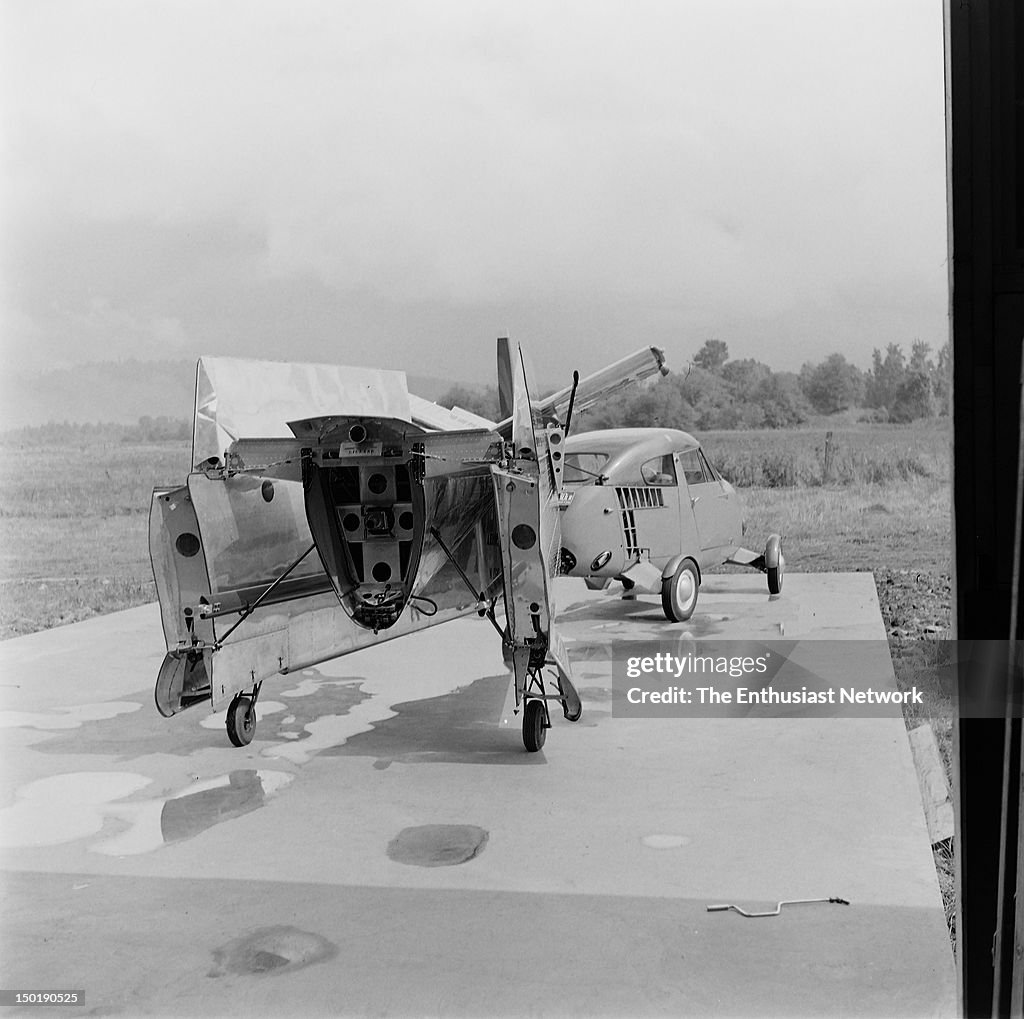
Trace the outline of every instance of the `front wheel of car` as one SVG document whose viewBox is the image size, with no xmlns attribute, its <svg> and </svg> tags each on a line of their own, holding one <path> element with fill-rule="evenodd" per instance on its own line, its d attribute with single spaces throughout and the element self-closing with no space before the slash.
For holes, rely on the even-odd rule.
<svg viewBox="0 0 1024 1019">
<path fill-rule="evenodd" d="M 665 615 L 670 621 L 679 622 L 688 620 L 694 612 L 698 598 L 700 581 L 696 565 L 691 559 L 684 559 L 678 566 L 672 576 L 663 578 L 662 583 L 662 602 Z"/>
</svg>

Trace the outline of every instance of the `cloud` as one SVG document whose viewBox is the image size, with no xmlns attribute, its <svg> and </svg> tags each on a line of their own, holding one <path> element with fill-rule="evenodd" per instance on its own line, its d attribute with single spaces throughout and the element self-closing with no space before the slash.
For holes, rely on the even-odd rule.
<svg viewBox="0 0 1024 1019">
<path fill-rule="evenodd" d="M 944 319 L 944 175 L 941 13 L 930 0 L 900 3 L 527 3 L 198 3 L 187 0 L 43 2 L 5 7 L 5 260 L 19 283 L 9 289 L 12 328 L 45 330 L 65 357 L 95 355 L 105 315 L 114 337 L 138 333 L 142 350 L 158 344 L 159 322 L 178 322 L 172 345 L 243 344 L 266 327 L 246 299 L 267 315 L 267 295 L 315 299 L 305 318 L 322 324 L 340 308 L 358 306 L 370 330 L 433 306 L 447 309 L 438 321 L 528 323 L 542 307 L 576 345 L 614 346 L 572 326 L 574 308 L 593 307 L 606 322 L 630 317 L 637 337 L 694 331 L 730 321 L 767 349 L 744 351 L 770 361 L 788 345 L 816 343 L 803 324 L 811 304 L 840 311 L 851 288 L 870 306 L 872 293 L 902 280 L 919 299 L 911 319 L 928 338 Z M 422 361 L 443 337 L 412 330 L 406 357 Z M 83 249 L 105 230 L 132 243 Z M 63 316 L 44 310 L 43 290 L 65 306 Z M 276 308 L 281 323 L 302 319 L 297 308 Z M 322 340 L 311 339 L 303 356 L 323 357 Z"/>
</svg>

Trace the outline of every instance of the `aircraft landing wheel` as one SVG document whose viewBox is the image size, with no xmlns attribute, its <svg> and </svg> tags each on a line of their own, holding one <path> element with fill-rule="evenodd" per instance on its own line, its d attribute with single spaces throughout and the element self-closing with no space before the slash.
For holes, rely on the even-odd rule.
<svg viewBox="0 0 1024 1019">
<path fill-rule="evenodd" d="M 543 701 L 538 699 L 527 700 L 524 708 L 523 727 L 523 739 L 526 750 L 530 753 L 540 751 L 546 740 L 546 728 L 545 705 Z"/>
<path fill-rule="evenodd" d="M 785 561 L 783 556 L 780 554 L 777 567 L 767 568 L 767 581 L 769 593 L 773 595 L 777 595 L 781 593 L 783 582 Z"/>
<path fill-rule="evenodd" d="M 681 622 L 689 619 L 692 615 L 697 603 L 699 591 L 699 577 L 695 563 L 689 559 L 685 559 L 679 564 L 673 576 L 662 579 L 662 604 L 666 617 L 672 622 Z"/>
<path fill-rule="evenodd" d="M 251 698 L 247 695 L 238 694 L 234 697 L 227 712 L 226 727 L 229 739 L 235 747 L 243 747 L 250 744 L 254 736 L 256 728 L 256 715 Z"/>
</svg>

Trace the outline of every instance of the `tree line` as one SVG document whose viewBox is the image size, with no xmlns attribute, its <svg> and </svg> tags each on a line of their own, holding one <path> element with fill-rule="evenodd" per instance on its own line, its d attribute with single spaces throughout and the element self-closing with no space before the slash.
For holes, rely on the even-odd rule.
<svg viewBox="0 0 1024 1019">
<path fill-rule="evenodd" d="M 792 427 L 806 422 L 812 414 L 828 415 L 860 408 L 862 421 L 903 423 L 948 414 L 951 385 L 951 362 L 949 341 L 933 357 L 929 345 L 915 339 L 908 358 L 898 344 L 889 343 L 884 353 L 875 348 L 869 371 L 863 371 L 836 352 L 817 363 L 806 362 L 798 372 L 777 372 L 756 359 L 730 359 L 726 342 L 709 338 L 693 356 L 689 366 L 649 385 L 632 387 L 586 411 L 579 420 L 585 428 L 663 426 L 699 430 Z M 134 424 L 52 422 L 5 432 L 3 441 L 50 443 L 70 438 L 127 442 L 191 441 L 192 420 L 143 416 Z M 446 407 L 458 406 L 495 422 L 500 416 L 497 388 L 457 384 L 436 401 Z"/>
<path fill-rule="evenodd" d="M 812 414 L 828 415 L 860 408 L 862 421 L 902 423 L 947 414 L 951 387 L 950 349 L 948 341 L 933 358 L 929 345 L 915 339 L 908 359 L 899 345 L 890 343 L 884 352 L 874 349 L 871 370 L 863 371 L 836 352 L 817 363 L 806 362 L 798 372 L 777 372 L 756 359 L 730 359 L 726 342 L 710 338 L 693 356 L 689 366 L 647 386 L 631 388 L 588 410 L 580 421 L 586 428 L 662 426 L 700 430 L 792 427 L 806 422 Z M 437 401 L 444 406 L 458 406 L 492 420 L 499 418 L 497 389 L 456 385 Z"/>
</svg>

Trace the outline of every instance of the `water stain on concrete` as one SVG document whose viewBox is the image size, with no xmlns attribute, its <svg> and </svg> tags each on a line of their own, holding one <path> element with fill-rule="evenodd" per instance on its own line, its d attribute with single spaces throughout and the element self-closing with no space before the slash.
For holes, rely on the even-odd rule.
<svg viewBox="0 0 1024 1019">
<path fill-rule="evenodd" d="M 151 852 L 164 845 L 190 839 L 215 826 L 261 808 L 267 799 L 289 784 L 293 777 L 285 772 L 266 770 L 238 770 L 225 775 L 197 781 L 174 796 L 131 802 L 106 808 L 106 815 L 129 825 L 125 830 L 90 847 L 91 852 L 120 857 Z"/>
<path fill-rule="evenodd" d="M 62 844 L 101 833 L 108 821 L 125 826 L 124 830 L 90 847 L 90 851 L 110 856 L 137 855 L 155 850 L 165 844 L 192 838 L 214 826 L 258 809 L 273 795 L 293 780 L 289 773 L 266 770 L 240 770 L 197 783 L 176 796 L 131 800 L 127 799 L 153 781 L 142 775 L 117 772 L 79 772 L 52 776 L 29 783 L 17 791 L 15 805 L 0 811 L 0 848 L 21 848 Z"/>
<path fill-rule="evenodd" d="M 120 760 L 158 754 L 185 756 L 214 747 L 229 747 L 224 729 L 223 712 L 210 716 L 208 703 L 179 714 L 172 719 L 163 719 L 152 710 L 128 716 L 81 717 L 76 729 L 55 733 L 33 747 L 36 751 L 49 754 L 93 754 Z M 294 677 L 281 677 L 265 688 L 267 699 L 279 702 L 277 710 L 264 717 L 257 706 L 259 725 L 256 737 L 259 742 L 293 740 L 306 735 L 306 727 L 324 716 L 347 714 L 372 696 L 361 689 L 365 677 L 324 678 L 313 670 L 303 670 L 299 683 L 295 684 Z M 279 693 L 270 688 L 278 683 L 287 687 Z M 143 696 L 152 701 L 148 690 Z"/>
<path fill-rule="evenodd" d="M 258 809 L 264 805 L 266 796 L 291 780 L 290 776 L 280 773 L 259 772 L 255 770 L 236 770 L 227 775 L 227 783 L 178 796 L 165 802 L 161 812 L 161 831 L 165 843 L 189 839 L 214 826 Z"/>
<path fill-rule="evenodd" d="M 432 824 L 405 828 L 388 844 L 387 855 L 396 862 L 408 865 L 427 867 L 453 866 L 468 862 L 480 854 L 486 846 L 489 835 L 486 829 L 473 825 Z"/>
<path fill-rule="evenodd" d="M 17 790 L 15 805 L 0 811 L 0 848 L 21 848 L 57 845 L 93 835 L 101 831 L 106 816 L 116 810 L 115 803 L 133 794 L 152 782 L 148 777 L 134 773 L 112 772 L 76 772 L 45 777 L 29 783 Z"/>
<path fill-rule="evenodd" d="M 444 695 L 393 704 L 391 717 L 375 720 L 369 730 L 349 736 L 344 743 L 320 751 L 321 757 L 340 756 L 373 757 L 377 770 L 383 770 L 392 763 L 411 764 L 447 763 L 529 766 L 545 766 L 544 754 L 529 754 L 524 751 L 519 723 L 503 728 L 498 724 L 510 680 L 507 673 L 482 678 Z"/>
<path fill-rule="evenodd" d="M 87 722 L 111 719 L 123 714 L 129 714 L 139 711 L 142 706 L 141 702 L 114 701 L 109 702 L 59 707 L 49 712 L 0 711 L 0 728 L 32 728 L 40 730 L 56 730 L 77 729 Z"/>
<path fill-rule="evenodd" d="M 320 935 L 284 925 L 261 928 L 233 940 L 213 952 L 214 963 L 207 976 L 215 979 L 229 973 L 250 976 L 277 975 L 298 970 L 314 964 L 327 961 L 337 956 L 339 947 Z"/>
</svg>

